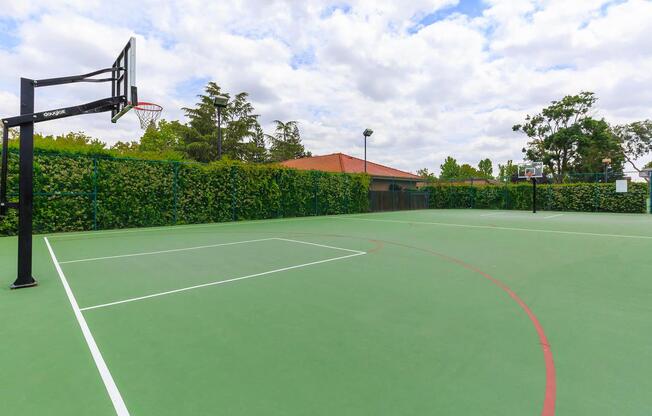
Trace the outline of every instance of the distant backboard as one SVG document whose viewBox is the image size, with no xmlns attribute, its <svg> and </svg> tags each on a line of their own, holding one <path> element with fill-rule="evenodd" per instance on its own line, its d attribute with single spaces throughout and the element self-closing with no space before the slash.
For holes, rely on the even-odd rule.
<svg viewBox="0 0 652 416">
<path fill-rule="evenodd" d="M 138 104 L 136 81 L 136 40 L 133 36 L 120 53 L 112 66 L 113 71 L 112 74 L 113 79 L 112 84 L 112 97 L 121 99 L 119 103 L 111 110 L 111 121 L 114 123 L 134 106 Z"/>
<path fill-rule="evenodd" d="M 518 164 L 518 177 L 524 179 L 535 178 L 539 178 L 543 177 L 543 162 L 526 162 L 528 163 Z"/>
</svg>

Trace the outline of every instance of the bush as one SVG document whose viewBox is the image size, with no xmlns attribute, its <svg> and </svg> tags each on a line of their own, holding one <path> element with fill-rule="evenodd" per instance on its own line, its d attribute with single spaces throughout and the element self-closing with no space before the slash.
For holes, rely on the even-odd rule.
<svg viewBox="0 0 652 416">
<path fill-rule="evenodd" d="M 368 199 L 369 178 L 365 175 L 352 175 L 294 170 L 275 165 L 258 165 L 227 161 L 207 164 L 130 159 L 93 155 L 78 155 L 36 152 L 35 156 L 34 183 L 34 232 L 56 232 L 214 222 L 365 212 L 369 210 Z M 17 154 L 11 151 L 8 180 L 10 198 L 15 201 L 17 196 Z M 17 233 L 17 215 L 14 209 L 0 221 L 0 235 L 11 235 Z"/>
<path fill-rule="evenodd" d="M 646 200 L 648 196 L 648 185 L 644 183 L 638 183 L 630 182 L 627 193 L 617 193 L 614 183 L 586 183 L 541 185 L 537 185 L 537 209 L 563 211 L 638 213 L 646 213 Z M 430 186 L 426 188 L 430 193 L 430 208 L 470 208 L 532 210 L 532 184 L 523 183 L 499 186 L 441 185 Z"/>
</svg>

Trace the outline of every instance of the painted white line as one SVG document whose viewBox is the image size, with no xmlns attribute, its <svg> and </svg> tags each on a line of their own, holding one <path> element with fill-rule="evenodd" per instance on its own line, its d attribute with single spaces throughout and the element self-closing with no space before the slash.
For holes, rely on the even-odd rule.
<svg viewBox="0 0 652 416">
<path fill-rule="evenodd" d="M 480 217 L 485 217 L 499 215 L 504 213 L 502 212 L 494 212 L 496 213 L 492 213 L 484 214 L 480 215 Z"/>
<path fill-rule="evenodd" d="M 602 237 L 622 238 L 633 239 L 648 239 L 652 240 L 652 236 L 634 235 L 607 234 L 597 233 L 569 231 L 521 228 L 477 225 L 461 224 L 450 223 L 414 221 L 392 220 L 374 219 L 350 217 L 332 217 L 343 220 L 362 221 L 394 223 L 403 224 L 417 224 L 450 227 L 454 227 L 476 229 L 483 229 L 496 230 L 513 231 L 557 234 Z"/>
<path fill-rule="evenodd" d="M 93 236 L 104 236 L 118 234 L 124 234 L 150 232 L 160 232 L 180 230 L 188 230 L 228 226 L 273 223 L 316 219 L 320 218 L 323 219 L 333 217 L 331 216 L 308 216 L 304 217 L 298 217 L 270 219 L 244 221 L 197 224 L 189 224 L 142 228 L 134 228 L 119 230 L 103 230 L 86 232 L 50 234 L 48 238 L 57 238 L 55 239 Z"/>
<path fill-rule="evenodd" d="M 227 246 L 250 243 L 274 240 L 274 238 L 266 238 L 262 239 L 258 239 L 216 244 L 190 247 L 155 251 L 109 256 L 81 259 L 64 261 L 58 262 L 61 264 L 65 264 L 85 262 L 119 258 L 143 256 L 160 254 L 195 250 Z"/>
<path fill-rule="evenodd" d="M 560 217 L 565 215 L 563 214 L 558 214 L 554 215 L 543 217 L 543 219 L 550 219 Z"/>
<path fill-rule="evenodd" d="M 273 239 L 280 240 L 290 242 L 303 244 L 315 246 L 325 248 L 344 251 L 355 253 L 363 254 L 367 254 L 364 252 L 359 250 L 355 250 L 344 248 L 326 245 L 303 241 L 291 239 L 283 238 L 275 238 Z"/>
<path fill-rule="evenodd" d="M 50 254 L 51 258 L 59 276 L 81 330 L 92 356 L 98 370 L 118 416 L 128 416 L 129 412 L 117 387 L 107 366 L 78 305 L 74 295 L 70 287 L 47 237 L 44 239 Z"/>
<path fill-rule="evenodd" d="M 81 308 L 81 311 L 85 311 L 102 308 L 137 301 L 158 297 L 191 290 L 234 282 L 253 278 L 281 272 L 305 267 L 344 259 L 363 255 L 368 253 L 362 252 L 353 254 L 298 265 L 286 267 L 269 271 L 249 275 L 225 280 L 216 281 L 198 285 L 147 295 L 138 297 L 130 298 L 118 301 L 97 305 Z"/>
</svg>

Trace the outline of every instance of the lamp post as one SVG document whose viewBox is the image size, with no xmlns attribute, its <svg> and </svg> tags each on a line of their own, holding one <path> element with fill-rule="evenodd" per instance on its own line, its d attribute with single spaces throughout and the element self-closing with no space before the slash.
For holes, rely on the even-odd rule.
<svg viewBox="0 0 652 416">
<path fill-rule="evenodd" d="M 609 166 L 611 163 L 611 159 L 609 158 L 604 158 L 602 161 L 604 165 L 604 183 L 607 183 L 608 181 L 608 170 Z"/>
<path fill-rule="evenodd" d="M 221 160 L 222 154 L 222 142 L 221 119 L 221 113 L 222 109 L 226 107 L 228 103 L 228 97 L 223 95 L 219 95 L 214 98 L 214 104 L 217 109 L 217 119 L 218 137 L 217 146 L 218 156 L 218 160 Z"/>
<path fill-rule="evenodd" d="M 364 170 L 366 174 L 367 172 L 367 148 L 366 144 L 367 142 L 367 138 L 371 136 L 373 134 L 373 130 L 366 128 L 363 133 L 364 139 Z"/>
</svg>

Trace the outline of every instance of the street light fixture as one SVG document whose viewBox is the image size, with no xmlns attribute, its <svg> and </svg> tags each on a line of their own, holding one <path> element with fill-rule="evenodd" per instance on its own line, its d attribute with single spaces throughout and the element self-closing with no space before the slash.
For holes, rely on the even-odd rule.
<svg viewBox="0 0 652 416">
<path fill-rule="evenodd" d="M 221 113 L 222 109 L 227 107 L 228 101 L 228 96 L 222 95 L 218 95 L 214 97 L 214 104 L 217 109 L 217 119 L 218 137 L 217 146 L 218 156 L 218 160 L 221 160 L 222 154 L 222 142 L 221 119 Z"/>
<path fill-rule="evenodd" d="M 366 128 L 363 133 L 364 139 L 364 168 L 365 174 L 367 171 L 367 148 L 366 144 L 367 142 L 367 138 L 371 136 L 373 134 L 373 130 Z"/>
</svg>

